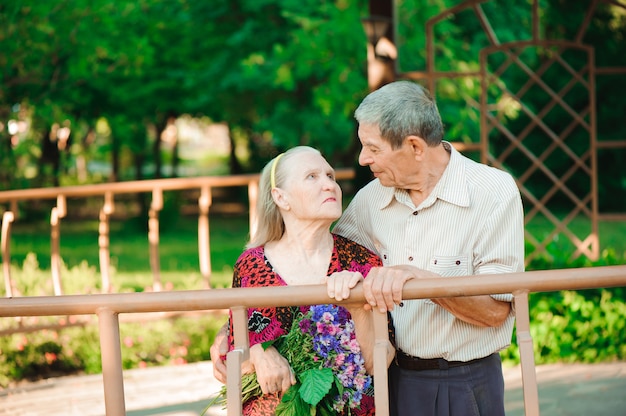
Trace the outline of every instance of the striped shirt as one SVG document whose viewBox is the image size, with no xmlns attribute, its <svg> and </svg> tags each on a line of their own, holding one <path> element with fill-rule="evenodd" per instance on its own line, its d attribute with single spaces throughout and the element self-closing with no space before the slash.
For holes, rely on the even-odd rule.
<svg viewBox="0 0 626 416">
<path fill-rule="evenodd" d="M 477 163 L 462 155 L 446 142 L 451 153 L 450 162 L 432 192 L 419 206 L 415 206 L 406 190 L 382 186 L 377 178 L 358 192 L 332 231 L 354 240 L 379 254 L 385 266 L 407 264 L 436 273 L 442 277 L 467 276 L 498 273 L 519 272 L 524 271 L 524 231 L 522 202 L 518 188 L 510 175 L 498 169 Z M 487 356 L 510 345 L 514 320 L 513 310 L 503 325 L 496 327 L 480 327 L 464 322 L 427 298 L 403 301 L 404 306 L 394 308 L 392 315 L 396 331 L 396 343 L 398 348 L 407 354 L 423 358 L 443 358 L 450 361 L 466 361 Z M 512 301 L 512 294 L 493 294 L 493 298 L 503 301 Z"/>
</svg>

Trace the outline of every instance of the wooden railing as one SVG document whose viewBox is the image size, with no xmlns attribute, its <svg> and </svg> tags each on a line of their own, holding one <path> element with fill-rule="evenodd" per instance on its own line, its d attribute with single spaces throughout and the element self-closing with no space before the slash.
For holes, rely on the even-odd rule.
<svg viewBox="0 0 626 416">
<path fill-rule="evenodd" d="M 259 174 L 218 176 L 146 180 L 77 186 L 16 190 L 0 192 L 0 207 L 4 205 L 8 206 L 2 216 L 1 239 L 0 244 L 6 293 L 7 297 L 16 296 L 10 270 L 10 247 L 12 236 L 11 230 L 13 222 L 18 220 L 19 204 L 46 199 L 56 201 L 56 205 L 52 208 L 50 217 L 51 255 L 51 276 L 55 295 L 63 294 L 62 288 L 60 243 L 61 235 L 61 221 L 67 214 L 67 198 L 102 198 L 102 207 L 99 212 L 99 234 L 97 243 L 99 250 L 99 265 L 102 283 L 102 293 L 111 292 L 110 267 L 110 236 L 109 229 L 110 219 L 115 210 L 114 198 L 119 195 L 143 193 L 151 194 L 152 198 L 147 219 L 150 263 L 153 277 L 153 288 L 156 292 L 161 290 L 159 250 L 159 214 L 163 207 L 163 194 L 168 191 L 199 190 L 198 207 L 198 244 L 199 266 L 204 288 L 210 288 L 211 267 L 209 229 L 209 213 L 212 203 L 212 192 L 213 188 L 240 187 L 247 186 L 248 192 L 250 231 L 253 232 L 259 178 Z M 347 180 L 354 178 L 354 171 L 350 169 L 339 169 L 336 173 L 337 180 Z"/>
<path fill-rule="evenodd" d="M 96 314 L 99 321 L 102 367 L 106 416 L 122 416 L 126 414 L 125 407 L 119 324 L 119 314 L 178 311 L 194 311 L 232 308 L 237 348 L 228 354 L 228 416 L 237 415 L 241 413 L 241 372 L 239 364 L 248 356 L 248 345 L 245 307 L 289 306 L 325 303 L 329 302 L 324 285 L 255 288 L 239 288 L 185 291 L 24 297 L 0 299 L 0 317 L 46 316 L 61 315 Z M 528 293 L 535 292 L 626 286 L 626 265 L 587 268 L 535 271 L 520 273 L 485 275 L 470 279 L 463 277 L 411 280 L 404 286 L 403 299 L 419 299 L 478 295 L 496 293 L 513 293 L 514 297 L 518 342 L 520 353 L 525 412 L 527 416 L 539 415 L 539 408 L 532 339 L 529 326 Z M 388 415 L 386 354 L 384 344 L 387 337 L 385 314 L 376 313 L 376 320 L 374 377 L 376 413 L 380 416 Z M 357 287 L 351 296 L 352 300 L 365 300 L 361 288 Z"/>
</svg>

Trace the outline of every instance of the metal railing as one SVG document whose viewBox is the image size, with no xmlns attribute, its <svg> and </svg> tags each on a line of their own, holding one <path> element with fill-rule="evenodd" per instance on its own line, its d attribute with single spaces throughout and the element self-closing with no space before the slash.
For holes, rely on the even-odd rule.
<svg viewBox="0 0 626 416">
<path fill-rule="evenodd" d="M 211 267 L 209 229 L 209 213 L 212 202 L 212 188 L 247 187 L 248 193 L 250 232 L 254 232 L 259 174 L 216 176 L 146 180 L 75 186 L 4 191 L 0 192 L 0 206 L 8 205 L 2 216 L 0 248 L 2 255 L 3 272 L 7 297 L 15 296 L 15 287 L 11 277 L 10 262 L 10 247 L 12 235 L 12 225 L 18 218 L 18 203 L 23 202 L 45 200 L 56 200 L 56 205 L 51 210 L 50 220 L 51 268 L 51 276 L 55 295 L 63 294 L 61 272 L 62 259 L 60 251 L 61 220 L 68 215 L 67 198 L 102 198 L 102 206 L 99 212 L 99 233 L 97 242 L 99 249 L 99 265 L 102 283 L 102 293 L 111 292 L 110 267 L 110 219 L 115 210 L 114 198 L 119 195 L 143 193 L 151 194 L 152 198 L 147 218 L 150 264 L 153 277 L 153 290 L 158 291 L 162 289 L 160 274 L 159 245 L 159 214 L 163 207 L 163 193 L 169 191 L 199 190 L 198 207 L 198 245 L 199 267 L 203 280 L 203 288 L 210 288 Z M 354 171 L 350 169 L 338 169 L 335 176 L 340 181 L 354 178 Z"/>
<path fill-rule="evenodd" d="M 254 288 L 240 288 L 160 292 L 22 297 L 0 299 L 0 317 L 43 316 L 97 314 L 99 325 L 106 416 L 122 416 L 126 414 L 122 368 L 119 323 L 119 314 L 178 311 L 197 311 L 229 308 L 233 309 L 236 348 L 228 354 L 228 416 L 241 413 L 241 373 L 240 364 L 248 355 L 247 329 L 245 308 L 251 307 L 288 306 L 329 303 L 324 285 Z M 404 286 L 403 299 L 417 299 L 481 295 L 495 293 L 512 293 L 514 297 L 518 344 L 520 352 L 525 414 L 529 416 L 539 415 L 539 408 L 532 339 L 529 324 L 528 293 L 535 292 L 626 286 L 626 265 L 570 269 L 534 271 L 519 273 L 484 275 L 470 279 L 463 277 L 411 280 Z M 387 339 L 386 315 L 376 312 L 374 364 L 375 405 L 379 416 L 388 416 L 386 352 L 383 343 Z M 365 300 L 360 286 L 351 295 L 352 299 Z"/>
</svg>

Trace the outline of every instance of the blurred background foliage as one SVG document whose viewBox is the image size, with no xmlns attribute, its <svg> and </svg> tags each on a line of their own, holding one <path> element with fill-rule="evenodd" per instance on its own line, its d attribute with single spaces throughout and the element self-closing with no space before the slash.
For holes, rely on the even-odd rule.
<svg viewBox="0 0 626 416">
<path fill-rule="evenodd" d="M 18 1 L 0 4 L 0 145 L 0 189 L 10 189 L 163 176 L 163 146 L 169 144 L 168 152 L 174 165 L 179 161 L 176 138 L 165 144 L 163 133 L 183 114 L 217 123 L 226 123 L 232 143 L 224 161 L 230 172 L 255 171 L 278 150 L 306 143 L 337 159 L 345 157 L 353 132 L 352 111 L 367 89 L 365 70 L 365 36 L 359 19 L 366 2 L 340 0 L 333 2 L 299 1 L 218 0 L 209 2 L 181 0 L 74 0 L 54 2 Z"/>
<path fill-rule="evenodd" d="M 0 3 L 0 161 L 0 190 L 174 176 L 255 172 L 279 151 L 302 143 L 320 148 L 336 167 L 354 167 L 358 145 L 352 112 L 368 91 L 366 49 L 367 41 L 361 19 L 369 15 L 368 0 L 336 0 L 322 3 L 311 0 L 214 0 L 208 3 L 186 0 L 70 0 L 43 2 L 29 0 Z M 479 51 L 490 43 L 471 8 L 443 19 L 434 28 L 436 71 L 467 72 L 479 69 Z M 395 2 L 397 23 L 398 71 L 405 73 L 426 70 L 426 20 L 462 2 L 455 0 L 399 0 Z M 480 83 L 468 77 L 440 80 L 435 91 L 449 139 L 469 143 L 479 140 L 479 115 L 471 103 L 480 101 Z M 618 3 L 600 2 L 582 41 L 594 47 L 597 67 L 626 67 L 626 9 Z M 596 77 L 597 133 L 600 140 L 625 140 L 626 126 L 621 122 L 626 106 L 618 91 L 626 90 L 626 78 L 622 74 Z M 530 1 L 490 0 L 480 4 L 500 43 L 532 38 L 532 9 Z M 574 40 L 591 1 L 539 0 L 541 38 L 552 40 Z M 623 199 L 613 197 L 626 188 L 626 152 L 611 148 L 598 151 L 600 212 L 616 212 L 624 209 Z M 501 115 L 512 127 L 529 122 L 514 106 L 500 102 L 507 109 Z M 539 89 L 528 92 L 523 98 L 529 107 L 542 109 L 548 97 Z M 558 132 L 571 122 L 570 114 L 552 111 L 549 122 Z M 513 172 L 524 171 L 523 158 L 511 158 L 507 167 Z M 518 80 L 507 78 L 507 88 L 516 92 L 526 80 L 522 73 Z M 548 161 L 557 170 L 571 161 L 555 158 Z M 530 149 L 538 154 L 546 145 L 541 140 Z M 563 73 L 547 71 L 546 78 L 558 79 Z M 208 131 L 210 125 L 222 127 L 219 134 Z M 529 184 L 541 193 L 541 183 Z"/>
<path fill-rule="evenodd" d="M 303 143 L 320 148 L 335 167 L 354 167 L 358 147 L 352 113 L 368 90 L 365 34 L 360 20 L 369 14 L 367 0 L 336 0 L 324 2 L 309 0 L 61 0 L 53 2 L 18 0 L 0 2 L 0 190 L 17 189 L 192 175 L 256 172 L 279 151 Z M 537 362 L 626 360 L 626 293 L 619 289 L 535 294 L 531 297 L 532 328 Z M 0 385 L 75 371 L 100 372 L 99 345 L 94 327 L 68 317 L 68 328 L 0 337 Z M 124 368 L 180 363 L 209 359 L 208 349 L 224 315 L 174 318 L 146 325 L 122 324 Z M 51 212 L 46 200 L 23 206 L 14 234 L 25 232 L 29 239 L 13 238 L 13 271 L 22 295 L 49 294 L 49 237 L 45 217 Z M 165 286 L 177 290 L 196 289 L 201 279 L 197 271 L 195 225 L 179 213 L 183 197 L 168 202 L 162 229 L 162 263 Z M 142 291 L 151 286 L 144 217 L 131 209 L 112 229 L 112 258 L 116 291 Z M 434 31 L 438 70 L 465 71 L 478 69 L 478 52 L 488 41 L 470 11 L 443 20 Z M 461 3 L 457 0 L 397 0 L 398 65 L 401 71 L 424 71 L 426 66 L 425 21 L 443 10 Z M 79 224 L 68 221 L 63 224 L 62 254 L 68 265 L 63 270 L 68 293 L 99 292 L 96 221 Z M 465 78 L 442 80 L 435 91 L 449 141 L 477 142 L 479 113 L 469 103 L 480 95 L 480 83 Z M 600 2 L 583 41 L 595 46 L 596 65 L 626 67 L 626 13 L 620 2 Z M 604 141 L 625 139 L 626 76 L 612 75 L 596 78 L 597 133 Z M 604 224 L 601 236 L 606 242 L 600 261 L 570 260 L 571 246 L 557 236 L 547 248 L 548 257 L 535 259 L 528 270 L 624 264 L 623 225 Z M 216 288 L 230 285 L 230 268 L 245 243 L 248 220 L 244 217 L 216 222 L 211 231 L 212 246 L 225 251 L 212 253 Z M 600 211 L 625 211 L 626 152 L 607 148 L 598 153 Z M 530 37 L 531 1 L 493 0 L 481 4 L 502 42 Z M 543 37 L 571 41 L 591 1 L 540 0 Z M 512 106 L 502 115 L 510 126 L 526 122 Z M 525 97 L 534 108 L 541 108 L 546 95 L 537 91 Z M 515 363 L 520 359 L 514 342 L 502 355 L 506 362 Z M 550 125 L 568 125 L 567 114 L 554 114 Z M 2 330 L 25 322 L 4 319 Z M 534 150 L 539 152 L 545 143 L 536 143 Z M 520 169 L 513 160 L 510 170 Z M 550 160 L 556 166 L 567 162 Z"/>
</svg>

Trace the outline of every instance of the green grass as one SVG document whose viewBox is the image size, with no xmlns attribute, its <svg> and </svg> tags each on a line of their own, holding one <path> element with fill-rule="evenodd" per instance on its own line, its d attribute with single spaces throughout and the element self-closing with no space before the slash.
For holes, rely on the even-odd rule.
<svg viewBox="0 0 626 416">
<path fill-rule="evenodd" d="M 611 259 L 612 263 L 616 262 L 623 265 L 626 259 L 626 221 L 601 221 L 598 225 L 598 235 L 601 259 Z M 590 264 L 585 256 L 580 256 L 576 259 L 571 258 L 576 249 L 573 242 L 564 234 L 557 234 L 548 241 L 546 246 L 548 253 L 554 259 L 547 264 L 541 264 L 540 269 L 551 268 L 583 267 Z M 535 216 L 526 227 L 526 231 L 535 237 L 539 242 L 543 242 L 555 229 L 555 225 L 543 216 Z M 582 241 L 591 233 L 591 223 L 588 218 L 578 217 L 568 224 L 567 229 Z M 527 257 L 534 249 L 527 241 L 526 252 Z M 535 267 L 533 262 L 527 270 L 531 270 Z"/>
<path fill-rule="evenodd" d="M 601 250 L 610 248 L 623 255 L 626 251 L 626 240 L 624 237 L 626 234 L 626 221 L 600 221 L 598 225 L 598 232 Z M 536 216 L 526 226 L 526 230 L 532 234 L 543 239 L 556 228 L 549 220 L 542 216 Z M 579 237 L 585 236 L 591 232 L 591 223 L 588 218 L 578 217 L 568 224 L 568 228 L 573 233 Z M 560 235 L 557 239 L 567 239 L 567 237 Z"/>
<path fill-rule="evenodd" d="M 203 284 L 199 266 L 197 217 L 187 216 L 178 216 L 170 220 L 162 216 L 160 220 L 160 233 L 159 248 L 162 283 L 171 282 L 176 289 L 198 289 Z M 153 283 L 150 268 L 149 247 L 146 222 L 137 218 L 124 221 L 116 220 L 110 222 L 110 257 L 113 285 L 121 291 L 139 291 Z M 232 274 L 232 266 L 243 249 L 248 236 L 249 222 L 247 214 L 239 215 L 216 215 L 209 218 L 212 275 L 211 280 L 212 287 L 225 287 L 230 285 Z M 83 221 L 62 220 L 61 228 L 60 253 L 66 268 L 71 269 L 79 266 L 94 267 L 99 271 L 98 246 L 98 221 Z M 10 249 L 12 267 L 21 268 L 30 252 L 31 261 L 36 260 L 37 267 L 42 270 L 50 270 L 50 225 L 44 222 L 22 222 L 18 220 L 13 224 Z"/>
</svg>

